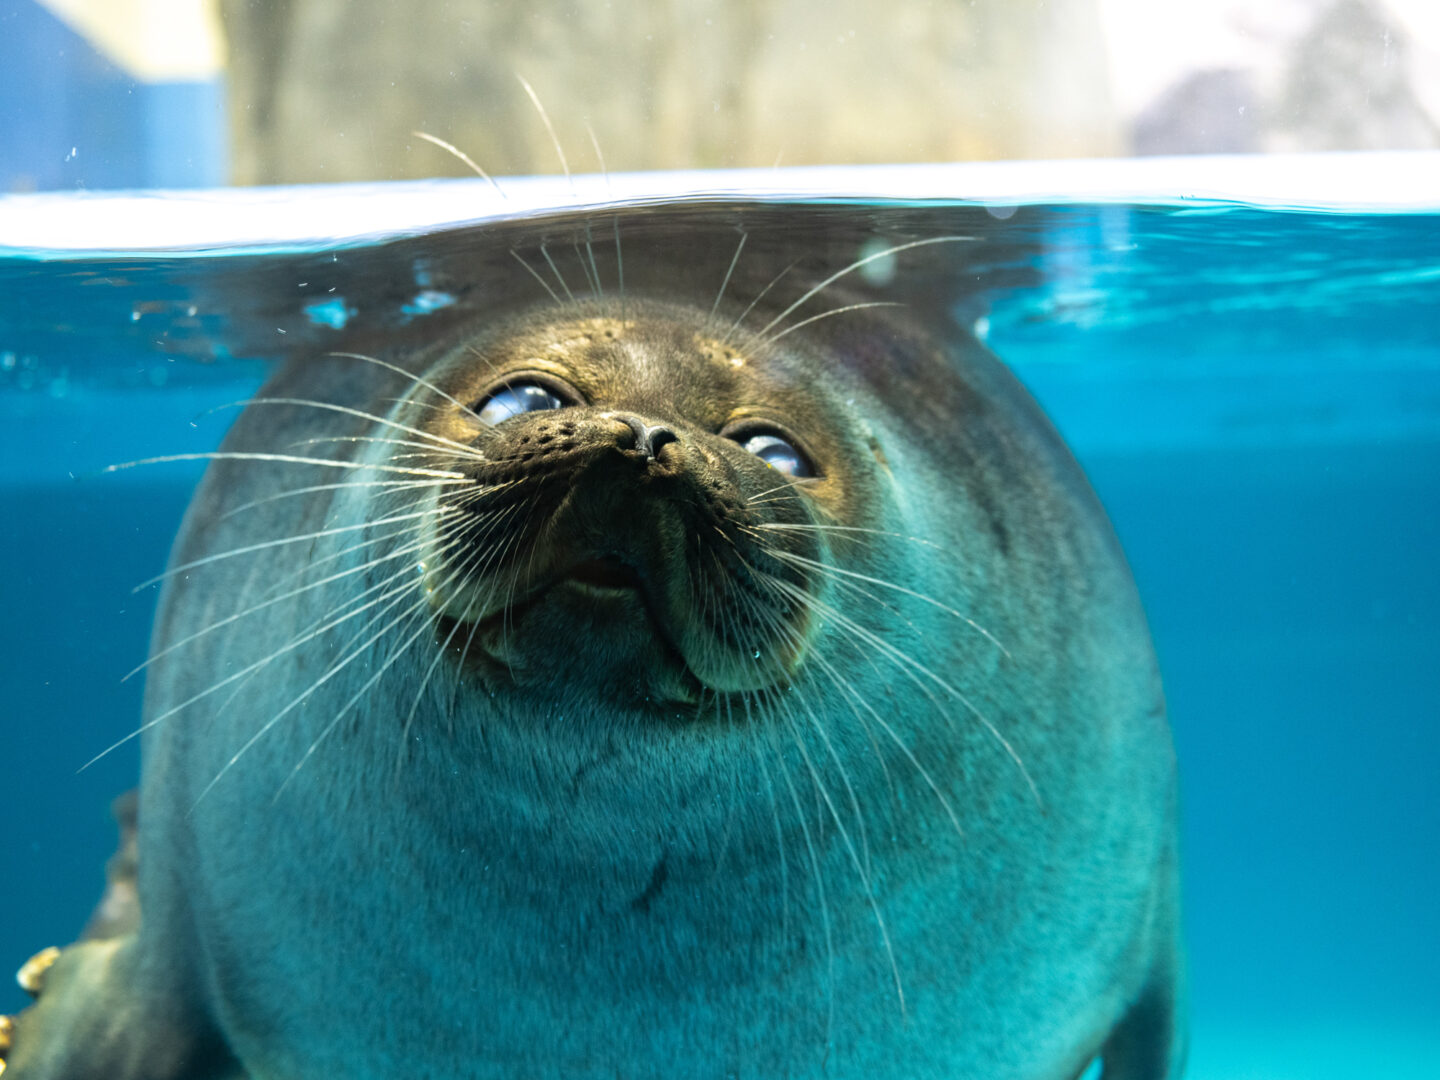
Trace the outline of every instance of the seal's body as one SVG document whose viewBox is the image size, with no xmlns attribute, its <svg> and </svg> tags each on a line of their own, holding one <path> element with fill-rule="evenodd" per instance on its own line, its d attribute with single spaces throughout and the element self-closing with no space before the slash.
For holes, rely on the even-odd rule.
<svg viewBox="0 0 1440 1080">
<path fill-rule="evenodd" d="M 1026 393 L 979 343 L 920 311 L 858 310 L 802 327 L 779 303 L 745 312 L 661 286 L 458 322 L 443 341 L 395 356 L 292 361 L 241 417 L 195 498 L 173 558 L 149 678 L 140 827 L 138 932 L 67 949 L 16 1029 L 11 1066 L 19 1080 L 238 1077 L 953 1077 L 1073 1080 L 1097 1054 L 1120 1080 L 1175 1076 L 1180 1058 L 1173 760 L 1151 645 L 1122 553 L 1081 473 Z"/>
</svg>

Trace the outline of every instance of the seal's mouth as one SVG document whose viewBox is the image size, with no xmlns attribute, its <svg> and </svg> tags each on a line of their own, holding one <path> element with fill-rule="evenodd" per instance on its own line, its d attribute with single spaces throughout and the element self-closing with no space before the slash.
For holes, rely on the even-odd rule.
<svg viewBox="0 0 1440 1080">
<path fill-rule="evenodd" d="M 591 600 L 597 611 L 613 611 L 617 605 L 635 605 L 645 610 L 657 634 L 668 639 L 663 622 L 650 605 L 647 577 L 635 563 L 616 553 L 590 554 L 573 562 L 564 562 L 532 577 L 528 583 L 517 584 L 500 604 L 474 618 L 458 620 L 485 629 L 514 624 L 525 617 L 533 608 L 546 602 L 558 592 Z"/>
<path fill-rule="evenodd" d="M 620 686 L 633 696 L 666 708 L 697 703 L 704 688 L 681 652 L 673 630 L 657 609 L 645 569 L 616 553 L 587 554 L 573 562 L 567 560 L 507 595 L 503 604 L 471 619 L 457 619 L 441 612 L 438 640 L 446 641 L 468 664 L 496 678 L 527 687 L 552 686 L 559 680 L 570 686 L 588 685 L 595 694 L 614 694 Z"/>
<path fill-rule="evenodd" d="M 643 589 L 643 582 L 640 574 L 633 566 L 618 556 L 611 554 L 581 561 L 560 576 L 560 580 L 571 582 L 593 589 L 605 591 L 639 591 Z"/>
</svg>

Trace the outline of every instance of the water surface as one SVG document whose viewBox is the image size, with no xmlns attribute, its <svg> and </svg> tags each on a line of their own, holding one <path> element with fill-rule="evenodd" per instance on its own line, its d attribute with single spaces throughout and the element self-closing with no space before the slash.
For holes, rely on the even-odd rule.
<svg viewBox="0 0 1440 1080">
<path fill-rule="evenodd" d="M 98 894 L 113 835 L 104 807 L 138 775 L 130 745 L 80 774 L 77 768 L 139 723 L 138 681 L 120 678 L 144 658 L 154 591 L 130 588 L 159 572 L 200 465 L 186 462 L 104 473 L 106 464 L 211 448 L 272 360 L 300 351 L 397 341 L 499 297 L 545 298 L 541 289 L 605 290 L 643 292 L 661 258 L 709 258 L 717 292 L 741 237 L 747 238 L 728 287 L 745 290 L 800 257 L 839 267 L 892 246 L 958 236 L 877 259 L 854 273 L 881 299 L 943 307 L 979 332 L 1041 399 L 1091 476 L 1131 557 L 1160 653 L 1183 774 L 1186 895 L 1196 1080 L 1432 1076 L 1440 1054 L 1440 922 L 1434 898 L 1440 891 L 1440 726 L 1440 212 L 1320 212 L 1232 205 L 1075 203 L 996 208 L 954 203 L 769 205 L 721 198 L 704 205 L 578 211 L 340 247 L 90 256 L 30 251 L 0 261 L 0 589 L 0 816 L 8 836 L 0 904 L 0 967 L 75 935 Z M 0 1012 L 24 1003 L 14 988 L 0 991 Z"/>
</svg>

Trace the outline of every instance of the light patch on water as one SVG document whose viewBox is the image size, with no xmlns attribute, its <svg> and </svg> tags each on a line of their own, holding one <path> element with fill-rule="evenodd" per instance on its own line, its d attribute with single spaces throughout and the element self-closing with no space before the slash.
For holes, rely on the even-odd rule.
<svg viewBox="0 0 1440 1080">
<path fill-rule="evenodd" d="M 343 329 L 348 322 L 356 313 L 356 309 L 347 306 L 343 297 L 336 296 L 323 301 L 316 301 L 306 305 L 303 310 L 311 323 L 330 327 L 334 329 Z"/>
<path fill-rule="evenodd" d="M 860 276 L 867 284 L 879 287 L 887 286 L 893 281 L 896 270 L 896 253 L 888 249 L 894 246 L 883 238 L 875 237 L 865 242 L 860 248 L 856 259 L 862 263 L 857 269 Z"/>
<path fill-rule="evenodd" d="M 402 307 L 402 311 L 408 316 L 426 315 L 449 306 L 455 302 L 454 296 L 450 293 L 436 290 L 426 289 L 420 292 L 407 304 Z"/>
</svg>

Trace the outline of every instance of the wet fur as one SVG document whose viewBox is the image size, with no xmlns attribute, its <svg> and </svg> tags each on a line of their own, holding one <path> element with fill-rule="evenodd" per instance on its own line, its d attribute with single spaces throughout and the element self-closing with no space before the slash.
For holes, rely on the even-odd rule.
<svg viewBox="0 0 1440 1080">
<path fill-rule="evenodd" d="M 586 665 L 585 693 L 567 687 L 564 665 L 524 686 L 455 662 L 462 637 L 438 631 L 405 548 L 419 525 L 351 527 L 433 509 L 441 487 L 338 488 L 275 499 L 285 491 L 355 480 L 441 480 L 239 458 L 248 453 L 381 462 L 462 474 L 455 455 L 420 437 L 420 448 L 345 439 L 416 439 L 394 426 L 313 404 L 255 404 L 241 416 L 190 507 L 171 567 L 288 537 L 309 537 L 180 570 L 167 581 L 148 678 L 139 858 L 140 930 L 67 949 L 16 1029 L 9 1076 L 19 1080 L 274 1077 L 955 1077 L 1071 1080 L 1099 1053 L 1111 1080 L 1153 1080 L 1178 1075 L 1181 1057 L 1174 769 L 1160 686 L 1144 621 L 1122 554 L 1080 471 L 1027 394 L 981 345 L 926 309 L 853 310 L 765 343 L 804 315 L 784 311 L 811 276 L 744 309 L 779 268 L 742 269 L 710 311 L 727 252 L 716 249 L 633 273 L 627 293 L 572 300 L 560 274 L 541 273 L 556 296 L 526 302 L 524 333 L 598 311 L 631 320 L 656 356 L 667 324 L 719 335 L 780 374 L 768 399 L 823 445 L 831 503 L 812 512 L 826 566 L 811 576 L 813 635 L 800 666 L 765 689 L 702 693 L 698 703 L 624 702 L 625 686 L 595 681 L 609 662 L 594 624 L 554 643 Z M 340 406 L 409 423 L 448 403 L 417 382 L 482 367 L 516 326 L 482 309 L 429 346 L 365 359 L 305 356 L 281 369 L 260 397 Z M 626 409 L 662 418 L 683 395 L 635 376 Z M 341 619 L 369 597 L 376 605 L 292 649 L 297 633 Z M 822 296 L 835 309 L 872 298 L 840 282 Z M 333 585 L 288 592 L 348 569 Z"/>
</svg>

